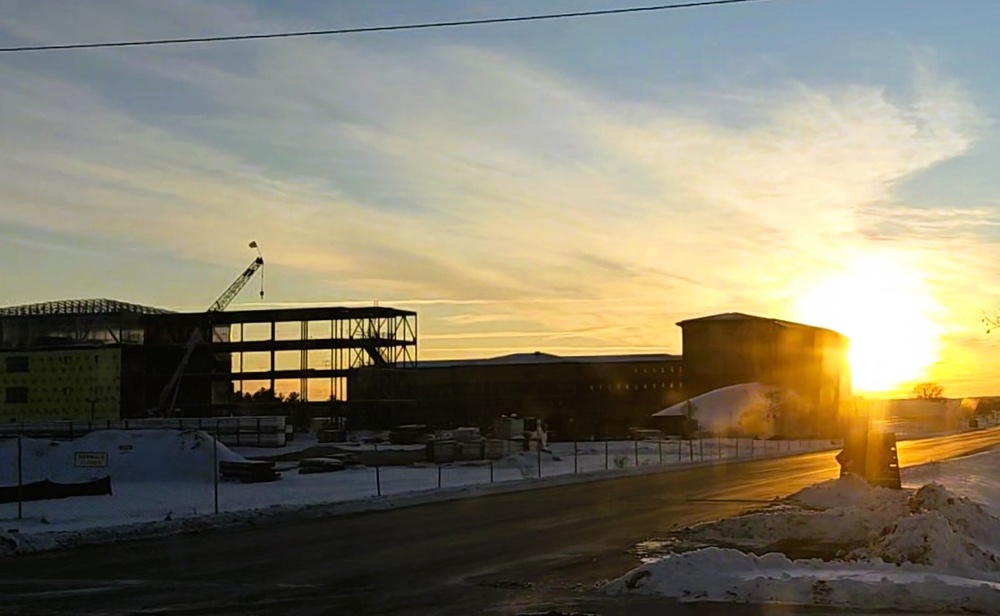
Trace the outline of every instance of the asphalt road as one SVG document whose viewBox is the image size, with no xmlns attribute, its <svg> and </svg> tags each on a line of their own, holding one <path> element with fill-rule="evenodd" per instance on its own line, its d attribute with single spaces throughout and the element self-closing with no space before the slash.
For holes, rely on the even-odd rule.
<svg viewBox="0 0 1000 616">
<path fill-rule="evenodd" d="M 637 543 L 691 524 L 736 514 L 838 474 L 833 451 L 785 458 L 678 470 L 652 475 L 616 479 L 247 530 L 214 532 L 150 541 L 131 542 L 0 560 L 0 614 L 426 614 L 524 614 L 557 610 L 615 615 L 664 613 L 662 600 L 604 600 L 591 591 L 595 581 L 619 575 L 638 563 L 632 549 Z M 902 466 L 949 458 L 1000 444 L 1000 428 L 899 444 Z M 734 614 L 732 606 L 673 606 L 668 613 Z M 794 610 L 780 607 L 743 607 L 741 613 L 785 614 Z"/>
</svg>

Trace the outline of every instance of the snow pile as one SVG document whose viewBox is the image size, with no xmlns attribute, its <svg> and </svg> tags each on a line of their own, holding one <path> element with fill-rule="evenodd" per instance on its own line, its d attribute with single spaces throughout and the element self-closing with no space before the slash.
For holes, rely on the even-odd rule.
<svg viewBox="0 0 1000 616">
<path fill-rule="evenodd" d="M 897 520 L 895 524 L 869 545 L 853 552 L 849 556 L 853 558 L 877 558 L 894 563 L 918 563 L 939 569 L 986 576 L 1000 582 L 1000 520 L 987 513 L 982 506 L 964 497 L 956 497 L 940 485 L 928 484 L 915 492 L 909 500 L 910 514 Z"/>
<path fill-rule="evenodd" d="M 907 610 L 936 612 L 969 611 L 995 614 L 1000 606 L 1000 584 L 941 573 L 921 571 L 876 561 L 861 565 L 815 560 L 791 560 L 778 553 L 757 556 L 730 549 L 706 548 L 684 554 L 670 555 L 656 562 L 642 566 L 607 584 L 603 590 L 612 595 L 633 593 L 662 595 L 685 601 L 705 601 L 815 605 L 845 608 L 861 607 L 867 610 Z"/>
<path fill-rule="evenodd" d="M 891 489 L 874 487 L 860 477 L 849 475 L 838 479 L 822 482 L 803 489 L 784 500 L 800 507 L 818 510 L 826 510 L 846 507 L 861 507 L 870 509 L 895 504 L 905 499 L 907 493 Z"/>
<path fill-rule="evenodd" d="M 219 442 L 217 454 L 212 454 L 214 439 L 204 432 L 161 429 L 145 430 L 115 430 L 95 431 L 70 442 L 28 438 L 22 438 L 23 482 L 30 483 L 47 479 L 55 482 L 70 483 L 87 481 L 110 475 L 113 482 L 212 481 L 214 474 L 214 455 L 221 461 L 239 461 L 244 459 Z M 16 439 L 0 441 L 0 485 L 16 485 L 18 480 L 17 468 L 18 444 Z M 76 453 L 98 453 L 107 455 L 107 466 L 102 468 L 76 467 Z"/>
<path fill-rule="evenodd" d="M 708 431 L 724 430 L 738 427 L 749 417 L 764 417 L 770 407 L 769 396 L 781 393 L 778 388 L 757 383 L 747 383 L 728 386 L 708 392 L 666 408 L 654 414 L 653 417 L 674 416 L 689 416 L 698 421 L 701 428 Z"/>
<path fill-rule="evenodd" d="M 869 487 L 863 480 L 847 477 L 809 487 L 760 511 L 693 527 L 677 534 L 695 546 L 718 546 L 671 554 L 640 567 L 607 585 L 606 590 L 612 593 L 634 592 L 660 594 L 688 601 L 777 602 L 929 611 L 969 608 L 1000 614 L 1000 521 L 979 504 L 932 482 L 913 491 Z M 823 559 L 791 560 L 781 552 L 796 550 L 821 555 Z M 747 552 L 771 552 L 761 556 Z"/>
<path fill-rule="evenodd" d="M 682 532 L 686 539 L 703 544 L 718 544 L 750 550 L 774 549 L 779 550 L 786 544 L 810 544 L 827 546 L 831 554 L 859 547 L 876 540 L 881 533 L 909 511 L 908 492 L 869 487 L 863 480 L 853 477 L 846 477 L 807 488 L 767 508 L 747 514 L 699 525 Z"/>
<path fill-rule="evenodd" d="M 997 473 L 997 469 L 1000 464 L 1000 450 L 990 450 L 945 462 L 935 462 L 903 470 L 904 486 L 916 488 L 929 483 L 936 483 L 946 488 L 951 493 L 968 497 L 974 501 L 983 504 L 994 516 L 1000 516 L 1000 477 Z"/>
</svg>

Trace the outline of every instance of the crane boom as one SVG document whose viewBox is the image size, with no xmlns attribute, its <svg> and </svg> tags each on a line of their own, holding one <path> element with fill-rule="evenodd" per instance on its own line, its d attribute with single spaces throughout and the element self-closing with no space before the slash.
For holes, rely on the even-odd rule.
<svg viewBox="0 0 1000 616">
<path fill-rule="evenodd" d="M 232 301 L 242 290 L 250 280 L 258 269 L 262 267 L 264 263 L 262 256 L 258 256 L 215 302 L 209 307 L 207 312 L 211 313 L 224 311 Z M 260 294 L 263 296 L 263 289 Z"/>
<path fill-rule="evenodd" d="M 192 332 L 186 344 L 185 351 L 179 364 L 166 385 L 160 394 L 156 410 L 159 415 L 171 415 L 176 401 L 180 382 L 196 347 L 202 342 L 203 338 L 201 327 L 196 327 Z M 264 260 L 258 249 L 258 255 L 215 302 L 208 309 L 206 313 L 210 314 L 224 311 L 252 278 L 257 271 L 264 265 Z M 251 242 L 249 247 L 257 249 L 257 242 Z M 263 281 L 260 292 L 260 298 L 264 298 Z"/>
<path fill-rule="evenodd" d="M 201 328 L 195 328 L 192 332 L 186 345 L 185 352 L 180 363 L 161 393 L 158 401 L 157 410 L 161 415 L 167 411 L 172 411 L 173 403 L 176 399 L 176 395 L 179 383 L 189 361 L 196 347 L 202 340 Z M 173 400 L 170 399 L 173 392 Z"/>
</svg>

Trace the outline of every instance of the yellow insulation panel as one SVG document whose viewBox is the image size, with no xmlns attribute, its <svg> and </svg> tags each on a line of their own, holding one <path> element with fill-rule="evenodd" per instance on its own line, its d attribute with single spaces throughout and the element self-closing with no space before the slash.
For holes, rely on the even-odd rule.
<svg viewBox="0 0 1000 616">
<path fill-rule="evenodd" d="M 116 348 L 75 349 L 17 352 L 7 351 L 0 353 L 0 421 L 14 421 L 115 419 L 119 418 L 121 398 L 121 350 Z"/>
</svg>

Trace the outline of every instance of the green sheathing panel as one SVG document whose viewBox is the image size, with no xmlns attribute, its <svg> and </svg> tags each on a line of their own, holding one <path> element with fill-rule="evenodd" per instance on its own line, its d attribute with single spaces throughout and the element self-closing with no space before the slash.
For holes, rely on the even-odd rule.
<svg viewBox="0 0 1000 616">
<path fill-rule="evenodd" d="M 72 419 L 81 420 L 119 418 L 121 402 L 121 350 L 117 348 L 91 348 L 85 349 L 14 352 L 0 352 L 0 421 L 12 420 L 26 421 Z"/>
</svg>

